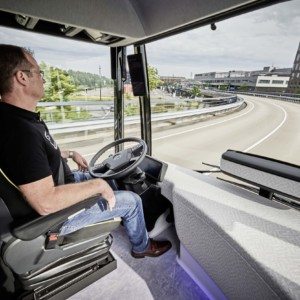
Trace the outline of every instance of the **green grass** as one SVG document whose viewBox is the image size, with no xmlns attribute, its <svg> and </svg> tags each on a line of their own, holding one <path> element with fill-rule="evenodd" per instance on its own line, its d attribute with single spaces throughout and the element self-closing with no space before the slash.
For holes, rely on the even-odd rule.
<svg viewBox="0 0 300 300">
<path fill-rule="evenodd" d="M 78 95 L 73 95 L 75 96 L 71 96 L 69 97 L 73 100 L 82 100 L 93 101 L 97 101 L 99 100 L 100 102 L 100 97 L 99 95 L 95 96 Z M 111 96 L 101 96 L 101 101 L 107 101 L 115 99 Z"/>
</svg>

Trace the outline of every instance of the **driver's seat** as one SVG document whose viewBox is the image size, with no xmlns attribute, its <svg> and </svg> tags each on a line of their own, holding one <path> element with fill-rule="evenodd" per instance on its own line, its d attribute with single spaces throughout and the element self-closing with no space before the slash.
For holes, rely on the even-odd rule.
<svg viewBox="0 0 300 300">
<path fill-rule="evenodd" d="M 26 218 L 22 213 L 28 205 L 17 188 L 0 169 L 0 224 L 1 268 L 6 277 L 3 285 L 6 296 L 11 294 L 13 298 L 20 297 L 20 299 L 65 299 L 106 274 L 116 268 L 116 261 L 109 251 L 112 241 L 111 231 L 119 226 L 121 218 L 109 220 L 94 224 L 62 237 L 58 235 L 60 226 L 72 215 L 95 204 L 99 197 L 92 197 L 61 211 L 45 216 L 32 215 Z"/>
</svg>

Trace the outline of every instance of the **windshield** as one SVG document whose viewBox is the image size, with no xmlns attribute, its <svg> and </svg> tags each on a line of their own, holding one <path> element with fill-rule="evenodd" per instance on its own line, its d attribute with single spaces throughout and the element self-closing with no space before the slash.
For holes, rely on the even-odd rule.
<svg viewBox="0 0 300 300">
<path fill-rule="evenodd" d="M 299 165 L 300 159 L 298 152 L 300 145 L 299 122 L 300 110 L 300 52 L 299 48 L 300 36 L 300 8 L 299 1 L 291 1 L 240 16 L 215 24 L 216 29 L 208 26 L 156 42 L 148 44 L 148 63 L 156 69 L 162 81 L 151 92 L 153 118 L 159 110 L 180 115 L 184 110 L 190 116 L 171 119 L 167 122 L 153 124 L 153 154 L 163 160 L 193 169 L 207 169 L 201 162 L 219 165 L 221 156 L 228 148 L 270 157 Z"/>
</svg>

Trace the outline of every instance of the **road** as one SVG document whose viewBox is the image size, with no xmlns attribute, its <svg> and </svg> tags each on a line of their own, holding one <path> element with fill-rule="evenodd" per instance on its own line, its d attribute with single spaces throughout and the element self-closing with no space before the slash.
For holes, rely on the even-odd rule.
<svg viewBox="0 0 300 300">
<path fill-rule="evenodd" d="M 300 165 L 300 157 L 299 153 L 300 145 L 300 105 L 298 104 L 261 98 L 250 96 L 242 96 L 247 102 L 247 107 L 242 111 L 224 116 L 218 117 L 191 125 L 174 128 L 169 127 L 168 129 L 153 133 L 153 156 L 165 161 L 177 164 L 188 168 L 197 169 L 208 169 L 201 164 L 204 162 L 219 165 L 221 154 L 228 149 L 238 150 L 268 156 L 277 159 Z M 92 156 L 101 146 L 100 144 L 93 146 L 79 147 L 74 149 L 85 155 L 89 161 Z"/>
</svg>

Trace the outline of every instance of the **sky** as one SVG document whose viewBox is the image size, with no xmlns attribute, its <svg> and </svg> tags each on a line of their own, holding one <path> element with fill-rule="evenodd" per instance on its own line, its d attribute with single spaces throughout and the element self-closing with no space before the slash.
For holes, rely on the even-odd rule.
<svg viewBox="0 0 300 300">
<path fill-rule="evenodd" d="M 293 0 L 216 23 L 217 29 L 213 31 L 207 26 L 147 44 L 148 63 L 156 68 L 161 76 L 183 76 L 189 79 L 198 73 L 217 71 L 242 70 L 248 71 L 261 69 L 265 66 L 272 66 L 280 68 L 292 67 L 300 40 L 300 0 Z M 79 42 L 43 35 L 0 27 L 0 42 L 28 47 L 32 49 L 38 62 L 44 61 L 48 64 L 65 69 L 70 69 L 99 74 L 99 65 L 103 76 L 110 77 L 109 48 L 89 43 Z M 128 49 L 129 54 L 133 49 Z"/>
</svg>

